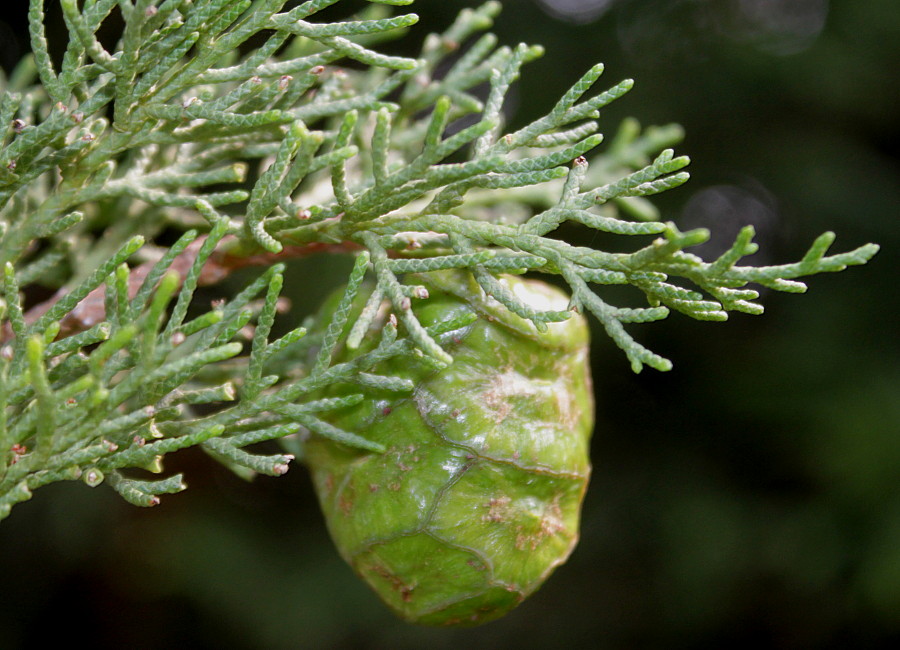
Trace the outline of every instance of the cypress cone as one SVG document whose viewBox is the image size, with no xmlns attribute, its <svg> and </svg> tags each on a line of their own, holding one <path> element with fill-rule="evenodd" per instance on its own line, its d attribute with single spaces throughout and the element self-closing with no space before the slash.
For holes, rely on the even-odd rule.
<svg viewBox="0 0 900 650">
<path fill-rule="evenodd" d="M 589 440 L 593 424 L 593 401 L 589 371 L 587 323 L 579 313 L 542 331 L 485 295 L 469 275 L 457 271 L 422 274 L 414 280 L 428 289 L 429 298 L 413 302 L 414 311 L 424 327 L 474 310 L 481 318 L 442 342 L 455 361 L 439 371 L 429 363 L 410 364 L 408 360 L 389 360 L 373 372 L 411 379 L 416 384 L 412 395 L 374 390 L 364 402 L 333 414 L 330 423 L 386 446 L 382 454 L 354 449 L 315 435 L 306 442 L 306 458 L 332 538 L 343 557 L 393 611 L 406 620 L 427 625 L 476 625 L 502 616 L 529 595 L 570 555 L 577 541 L 581 505 L 589 477 Z M 569 299 L 561 292 L 543 282 L 506 275 L 500 280 L 535 310 L 565 310 Z M 338 349 L 336 362 L 344 361 L 373 348 L 385 318 L 379 318 L 358 350 Z M 327 323 L 341 293 L 326 302 L 320 322 Z M 357 315 L 372 291 L 363 287 L 354 304 Z M 328 397 L 359 391 L 356 386 L 330 390 Z"/>
</svg>

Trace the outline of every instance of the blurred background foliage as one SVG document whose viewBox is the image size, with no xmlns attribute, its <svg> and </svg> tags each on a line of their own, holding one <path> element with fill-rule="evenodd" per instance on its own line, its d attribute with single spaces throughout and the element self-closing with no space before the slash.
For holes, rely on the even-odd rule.
<svg viewBox="0 0 900 650">
<path fill-rule="evenodd" d="M 97 648 L 503 648 L 507 647 L 716 648 L 742 643 L 775 648 L 894 648 L 900 640 L 900 365 L 897 297 L 900 197 L 900 4 L 888 0 L 509 0 L 495 28 L 503 43 L 542 43 L 548 54 L 527 67 L 510 103 L 509 120 L 519 125 L 543 113 L 581 73 L 598 60 L 607 63 L 606 85 L 633 76 L 637 87 L 601 115 L 608 138 L 622 119 L 633 115 L 645 124 L 681 123 L 687 134 L 678 151 L 693 157 L 691 183 L 657 200 L 665 216 L 686 227 L 709 226 L 717 235 L 701 253 L 714 256 L 745 222 L 755 224 L 762 247 L 758 263 L 791 262 L 824 229 L 838 232 L 837 251 L 876 240 L 883 250 L 868 266 L 812 279 L 806 296 L 767 294 L 762 318 L 735 314 L 727 325 L 694 322 L 676 315 L 637 334 L 653 349 L 676 361 L 673 372 L 632 374 L 621 352 L 597 331 L 593 353 L 598 419 L 593 446 L 594 478 L 586 500 L 581 546 L 540 592 L 502 621 L 470 631 L 421 630 L 395 620 L 341 562 L 328 539 L 304 468 L 298 466 L 284 477 L 244 483 L 198 452 L 181 452 L 166 469 L 187 472 L 189 490 L 148 511 L 129 506 L 105 488 L 61 483 L 44 488 L 0 526 L 0 647 L 43 646 L 55 629 Z M 293 318 L 313 311 L 326 287 L 309 292 L 332 264 L 342 277 L 346 260 L 318 259 L 293 263 Z M 17 0 L 0 10 L 0 59 L 7 70 L 27 51 L 26 0 Z M 469 0 L 420 0 L 414 6 L 423 23 L 393 49 L 412 55 L 427 31 L 443 29 Z"/>
</svg>

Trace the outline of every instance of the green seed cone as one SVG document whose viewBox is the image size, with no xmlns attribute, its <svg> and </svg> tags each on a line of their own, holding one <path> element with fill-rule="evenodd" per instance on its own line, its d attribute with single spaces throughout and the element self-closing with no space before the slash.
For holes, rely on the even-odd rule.
<svg viewBox="0 0 900 650">
<path fill-rule="evenodd" d="M 483 294 L 468 274 L 449 272 L 425 274 L 415 279 L 429 290 L 430 298 L 414 302 L 414 311 L 425 326 L 474 310 L 482 317 L 444 344 L 455 362 L 441 371 L 405 360 L 386 363 L 374 372 L 412 379 L 417 387 L 412 394 L 378 393 L 355 407 L 336 412 L 330 422 L 386 446 L 381 455 L 349 448 L 314 435 L 306 444 L 306 456 L 331 535 L 343 557 L 401 618 L 427 625 L 476 625 L 502 616 L 529 595 L 568 557 L 577 542 L 580 510 L 590 472 L 589 441 L 594 419 L 588 360 L 588 326 L 577 313 L 543 333 Z M 509 276 L 502 281 L 533 308 L 564 311 L 569 300 L 560 291 L 540 282 Z M 382 323 L 376 323 L 360 350 L 339 352 L 339 362 L 372 348 Z M 363 290 L 356 303 L 359 311 L 369 294 Z"/>
</svg>

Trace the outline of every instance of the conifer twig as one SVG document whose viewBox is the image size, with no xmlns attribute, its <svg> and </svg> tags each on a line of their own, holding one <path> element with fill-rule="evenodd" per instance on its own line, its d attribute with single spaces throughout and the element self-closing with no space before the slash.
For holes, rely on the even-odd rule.
<svg viewBox="0 0 900 650">
<path fill-rule="evenodd" d="M 866 263 L 879 249 L 874 243 L 832 255 L 833 233 L 821 235 L 798 262 L 759 267 L 740 264 L 757 249 L 749 226 L 719 258 L 706 262 L 689 251 L 710 237 L 704 229 L 685 232 L 660 218 L 648 197 L 686 183 L 689 158 L 673 153 L 682 132 L 675 126 L 642 128 L 628 119 L 605 145 L 597 117 L 634 86 L 629 78 L 600 88 L 603 65 L 590 66 L 543 116 L 513 131 L 503 123 L 507 91 L 543 49 L 530 45 L 502 46 L 488 31 L 501 6 L 497 1 L 463 11 L 445 32 L 427 37 L 417 58 L 379 52 L 379 43 L 416 25 L 415 13 L 365 13 L 330 22 L 319 13 L 340 0 L 258 0 L 187 2 L 168 0 L 60 0 L 69 40 L 51 56 L 43 0 L 29 0 L 28 21 L 32 51 L 9 77 L 0 79 L 0 519 L 38 487 L 63 479 L 109 485 L 129 502 L 148 507 L 185 486 L 180 475 L 153 479 L 165 454 L 196 445 L 243 476 L 285 473 L 292 456 L 248 447 L 286 435 L 318 435 L 376 453 L 385 449 L 362 432 L 340 430 L 326 416 L 380 392 L 408 392 L 410 381 L 377 370 L 386 359 L 423 360 L 437 368 L 452 363 L 445 337 L 470 323 L 475 314 L 427 325 L 414 307 L 429 294 L 416 275 L 456 269 L 466 271 L 484 294 L 542 331 L 578 311 L 591 312 L 637 372 L 645 365 L 666 371 L 672 363 L 646 348 L 632 334 L 635 325 L 660 320 L 673 311 L 701 320 L 724 321 L 730 312 L 762 313 L 757 286 L 799 294 L 805 277 Z M 354 257 L 344 295 L 329 322 L 282 323 L 288 259 L 324 253 Z M 524 272 L 556 276 L 570 287 L 570 310 L 535 309 L 506 287 L 499 275 Z M 631 243 L 620 253 L 573 245 L 557 236 L 563 226 L 599 231 Z M 648 305 L 624 308 L 611 303 L 606 285 L 629 285 Z M 199 297 L 211 285 L 230 296 L 207 307 Z M 97 37 L 116 17 L 124 24 L 120 40 Z M 353 311 L 354 296 L 366 281 L 375 282 L 366 304 Z M 240 290 L 233 287 L 238 270 L 262 267 Z M 343 346 L 365 351 L 347 363 L 336 352 Z M 329 392 L 337 385 L 352 389 L 339 399 Z M 378 0 L 378 4 L 404 6 L 407 0 Z"/>
</svg>

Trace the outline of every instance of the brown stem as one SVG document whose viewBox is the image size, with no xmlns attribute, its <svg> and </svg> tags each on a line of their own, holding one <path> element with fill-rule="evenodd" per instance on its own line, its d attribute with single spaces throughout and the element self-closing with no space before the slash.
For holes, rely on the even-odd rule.
<svg viewBox="0 0 900 650">
<path fill-rule="evenodd" d="M 198 280 L 198 286 L 210 286 L 221 281 L 237 269 L 255 266 L 269 266 L 280 261 L 303 257 L 321 252 L 338 253 L 350 253 L 363 249 L 358 245 L 348 241 L 334 244 L 316 242 L 304 245 L 286 246 L 278 253 L 267 252 L 242 255 L 232 252 L 235 247 L 230 245 L 239 241 L 233 235 L 222 239 L 222 245 L 210 257 L 201 270 Z M 57 338 L 64 338 L 83 331 L 105 320 L 105 283 L 92 291 L 60 320 L 60 332 Z M 168 270 L 177 272 L 182 282 L 194 263 L 206 236 L 200 236 L 173 260 Z M 29 308 L 24 316 L 27 324 L 33 324 L 70 290 L 63 287 L 50 298 Z M 129 298 L 133 298 L 156 262 L 145 262 L 130 270 L 128 292 Z M 10 324 L 6 321 L 0 331 L 0 342 L 6 342 L 14 337 Z"/>
</svg>

